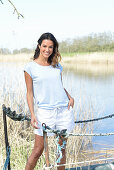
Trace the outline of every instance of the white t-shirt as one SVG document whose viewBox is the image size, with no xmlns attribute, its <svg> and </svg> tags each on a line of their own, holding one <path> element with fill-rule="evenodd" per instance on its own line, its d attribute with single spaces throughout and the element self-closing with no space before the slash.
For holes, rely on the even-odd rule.
<svg viewBox="0 0 114 170">
<path fill-rule="evenodd" d="M 39 106 L 38 107 L 46 109 L 52 109 L 63 106 L 68 106 L 68 102 L 69 102 L 68 96 L 67 96 L 62 84 L 61 77 L 61 73 L 63 69 L 61 65 L 60 66 L 60 62 L 57 67 L 54 68 L 54 67 L 50 65 L 48 66 L 43 66 L 39 64 L 38 65 L 35 61 L 31 61 L 33 62 L 30 62 L 25 66 L 24 71 L 26 71 L 31 77 L 33 81 L 33 94 L 35 99 L 35 103 Z"/>
</svg>

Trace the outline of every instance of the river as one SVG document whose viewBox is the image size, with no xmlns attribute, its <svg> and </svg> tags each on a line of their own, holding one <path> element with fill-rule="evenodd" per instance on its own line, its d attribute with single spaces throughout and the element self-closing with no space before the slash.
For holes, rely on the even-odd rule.
<svg viewBox="0 0 114 170">
<path fill-rule="evenodd" d="M 80 117 L 83 117 L 84 112 L 82 108 L 80 111 L 79 102 L 81 98 L 81 107 L 88 112 L 90 109 L 92 113 L 93 111 L 93 118 L 97 118 L 106 116 L 112 114 L 114 114 L 114 73 L 107 74 L 103 72 L 98 73 L 91 72 L 91 75 L 89 72 L 81 71 L 75 69 L 67 70 L 67 66 L 65 69 L 64 76 L 64 85 L 75 99 L 75 109 L 77 112 L 77 120 L 80 120 Z M 96 133 L 109 133 L 114 132 L 114 117 L 106 119 L 95 122 L 94 123 L 94 127 L 93 132 Z M 112 136 L 101 136 L 93 137 L 93 146 L 95 149 L 110 148 L 114 148 L 114 135 Z M 79 115 L 83 114 L 82 115 L 82 116 Z M 85 119 L 87 119 L 86 116 Z"/>
</svg>

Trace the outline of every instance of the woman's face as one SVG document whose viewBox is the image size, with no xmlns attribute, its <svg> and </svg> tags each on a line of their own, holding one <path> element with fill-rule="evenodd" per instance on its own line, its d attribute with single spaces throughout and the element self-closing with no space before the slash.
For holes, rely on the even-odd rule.
<svg viewBox="0 0 114 170">
<path fill-rule="evenodd" d="M 53 53 L 53 49 L 54 45 L 53 41 L 45 39 L 45 40 L 42 41 L 41 45 L 39 45 L 40 51 L 40 55 L 45 58 L 49 58 L 49 56 Z"/>
</svg>

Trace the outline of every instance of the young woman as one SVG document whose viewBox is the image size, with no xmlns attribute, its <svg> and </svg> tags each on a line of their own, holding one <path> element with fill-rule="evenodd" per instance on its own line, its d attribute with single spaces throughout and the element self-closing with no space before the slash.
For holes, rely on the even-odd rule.
<svg viewBox="0 0 114 170">
<path fill-rule="evenodd" d="M 27 101 L 28 105 L 31 115 L 31 125 L 33 126 L 35 135 L 35 142 L 34 147 L 32 153 L 29 158 L 25 168 L 25 170 L 33 170 L 36 165 L 38 159 L 41 155 L 43 151 L 44 147 L 43 136 L 42 123 L 46 123 L 45 124 L 53 129 L 59 129 L 57 130 L 67 129 L 67 133 L 73 130 L 74 126 L 74 117 L 73 112 L 74 100 L 63 86 L 62 83 L 62 69 L 63 69 L 59 62 L 61 58 L 61 57 L 58 50 L 58 43 L 54 36 L 50 33 L 45 33 L 43 34 L 42 34 L 38 41 L 38 44 L 36 49 L 35 52 L 33 61 L 28 63 L 25 67 L 24 71 L 27 90 Z M 64 164 L 66 160 L 65 151 L 65 149 L 62 150 L 63 156 L 61 160 L 60 164 Z M 66 168 L 63 166 L 58 168 L 58 170 L 63 170 Z M 34 104 L 35 104 L 37 105 L 37 111 L 34 111 Z M 62 140 L 60 139 L 59 143 L 62 144 Z M 34 102 L 34 98 L 35 99 L 35 103 Z M 50 135 L 52 134 L 48 134 L 48 136 Z"/>
</svg>

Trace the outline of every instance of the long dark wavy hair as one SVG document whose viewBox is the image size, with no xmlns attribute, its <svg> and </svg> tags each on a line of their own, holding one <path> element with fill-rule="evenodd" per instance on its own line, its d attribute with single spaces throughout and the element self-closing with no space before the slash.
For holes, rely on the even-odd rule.
<svg viewBox="0 0 114 170">
<path fill-rule="evenodd" d="M 56 39 L 53 34 L 52 34 L 48 32 L 43 34 L 42 34 L 39 39 L 38 42 L 37 47 L 34 54 L 33 60 L 37 59 L 38 58 L 40 54 L 40 50 L 39 45 L 41 46 L 43 40 L 51 40 L 52 41 L 54 45 L 53 49 L 53 53 L 49 56 L 48 61 L 48 63 L 55 67 L 59 62 L 61 60 L 61 56 L 58 49 L 59 44 L 58 43 Z"/>
</svg>

